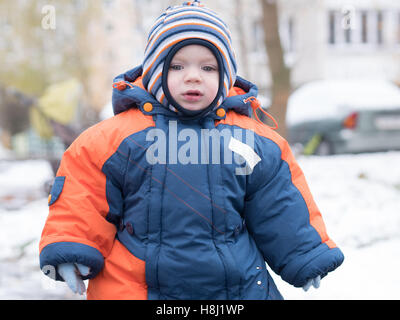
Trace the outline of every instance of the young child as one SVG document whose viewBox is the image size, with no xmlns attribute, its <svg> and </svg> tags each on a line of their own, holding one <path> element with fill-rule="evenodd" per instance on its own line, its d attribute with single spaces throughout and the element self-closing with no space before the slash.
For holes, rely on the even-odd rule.
<svg viewBox="0 0 400 320">
<path fill-rule="evenodd" d="M 273 271 L 295 287 L 319 287 L 319 280 L 338 267 L 344 259 L 342 252 L 328 236 L 320 213 L 311 195 L 303 174 L 296 162 L 286 141 L 268 126 L 250 118 L 251 112 L 259 107 L 255 85 L 237 76 L 235 57 L 227 25 L 213 12 L 196 1 L 169 8 L 159 17 L 150 31 L 143 64 L 117 77 L 114 82 L 113 105 L 115 116 L 92 127 L 79 136 L 64 154 L 49 199 L 50 212 L 40 240 L 40 265 L 43 271 L 57 280 L 66 281 L 74 292 L 84 293 L 85 286 L 82 280 L 89 279 L 87 299 L 283 299 L 266 268 L 266 262 Z"/>
</svg>

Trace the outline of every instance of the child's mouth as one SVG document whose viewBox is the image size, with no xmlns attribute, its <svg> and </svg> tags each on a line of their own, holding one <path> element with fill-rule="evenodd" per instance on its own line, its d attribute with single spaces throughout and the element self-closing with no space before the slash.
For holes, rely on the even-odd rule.
<svg viewBox="0 0 400 320">
<path fill-rule="evenodd" d="M 200 91 L 194 90 L 189 90 L 183 94 L 184 99 L 188 101 L 193 102 L 200 100 L 200 99 L 202 95 Z"/>
</svg>

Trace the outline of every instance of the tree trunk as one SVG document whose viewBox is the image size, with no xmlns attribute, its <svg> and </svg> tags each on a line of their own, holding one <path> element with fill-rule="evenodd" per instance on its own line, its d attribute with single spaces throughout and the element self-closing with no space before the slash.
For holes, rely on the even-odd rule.
<svg viewBox="0 0 400 320">
<path fill-rule="evenodd" d="M 290 73 L 290 69 L 286 67 L 284 60 L 284 54 L 281 43 L 279 33 L 279 23 L 277 1 L 275 0 L 260 0 L 262 8 L 263 16 L 264 41 L 268 57 L 272 81 L 271 90 L 271 106 L 268 111 L 277 121 L 279 125 L 277 132 L 285 138 L 287 137 L 286 124 L 286 118 L 287 102 L 291 92 Z"/>
</svg>

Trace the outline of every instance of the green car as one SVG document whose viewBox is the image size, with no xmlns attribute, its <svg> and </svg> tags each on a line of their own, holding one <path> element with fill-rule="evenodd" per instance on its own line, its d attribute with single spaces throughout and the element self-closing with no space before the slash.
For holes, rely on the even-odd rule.
<svg viewBox="0 0 400 320">
<path fill-rule="evenodd" d="M 313 154 L 322 155 L 400 150 L 400 88 L 388 81 L 370 80 L 326 80 L 307 83 L 293 92 L 288 101 L 287 119 L 288 141 L 296 150 L 301 149 L 304 154 Z"/>
</svg>

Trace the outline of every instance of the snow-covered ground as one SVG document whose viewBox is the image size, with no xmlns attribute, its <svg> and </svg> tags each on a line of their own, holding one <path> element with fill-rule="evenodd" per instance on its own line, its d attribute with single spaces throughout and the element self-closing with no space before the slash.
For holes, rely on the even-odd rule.
<svg viewBox="0 0 400 320">
<path fill-rule="evenodd" d="M 298 157 L 299 162 L 305 174 L 314 197 L 323 215 L 330 236 L 344 252 L 345 260 L 342 266 L 322 280 L 319 289 L 310 288 L 308 292 L 288 285 L 277 276 L 273 276 L 284 297 L 289 299 L 400 299 L 400 151 L 373 154 L 332 156 L 328 157 Z M 85 298 L 71 293 L 64 283 L 56 282 L 44 276 L 39 269 L 38 252 L 38 242 L 48 212 L 47 195 L 43 187 L 44 183 L 53 176 L 50 166 L 44 161 L 13 162 L 0 160 L 0 299 L 80 299 Z"/>
<path fill-rule="evenodd" d="M 290 286 L 275 276 L 276 282 L 286 299 L 400 299 L 400 165 L 400 152 L 355 155 L 346 155 L 326 157 L 305 157 L 299 158 L 299 162 L 305 174 L 314 197 L 323 215 L 329 235 L 343 251 L 345 259 L 341 266 L 321 281 L 321 285 L 319 289 L 310 288 L 308 292 Z"/>
</svg>

